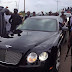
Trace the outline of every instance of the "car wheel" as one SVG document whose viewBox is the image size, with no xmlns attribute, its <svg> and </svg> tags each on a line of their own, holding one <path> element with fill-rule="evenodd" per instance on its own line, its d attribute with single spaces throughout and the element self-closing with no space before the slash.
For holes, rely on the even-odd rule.
<svg viewBox="0 0 72 72">
<path fill-rule="evenodd" d="M 56 65 L 56 70 L 58 71 L 59 70 L 60 62 L 60 54 L 61 56 L 60 48 L 58 48 L 57 54 Z"/>
</svg>

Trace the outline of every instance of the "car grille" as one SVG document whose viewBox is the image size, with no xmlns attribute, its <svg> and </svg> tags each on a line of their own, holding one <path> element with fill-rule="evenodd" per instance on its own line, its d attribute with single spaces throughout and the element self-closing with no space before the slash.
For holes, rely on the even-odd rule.
<svg viewBox="0 0 72 72">
<path fill-rule="evenodd" d="M 4 49 L 0 49 L 0 62 L 4 63 L 9 64 L 15 65 L 19 63 L 20 59 L 22 58 L 22 54 L 21 53 L 8 50 Z"/>
</svg>

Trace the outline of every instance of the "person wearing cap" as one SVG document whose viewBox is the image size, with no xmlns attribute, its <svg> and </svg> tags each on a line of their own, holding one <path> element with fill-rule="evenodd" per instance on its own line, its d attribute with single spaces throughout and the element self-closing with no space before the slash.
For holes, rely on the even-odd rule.
<svg viewBox="0 0 72 72">
<path fill-rule="evenodd" d="M 18 25 L 22 23 L 22 19 L 18 13 L 18 9 L 14 9 L 14 13 L 12 14 L 10 19 L 9 20 L 10 24 L 11 22 L 11 32 L 12 32 L 11 36 L 15 35 L 13 34 L 16 29 Z"/>
</svg>

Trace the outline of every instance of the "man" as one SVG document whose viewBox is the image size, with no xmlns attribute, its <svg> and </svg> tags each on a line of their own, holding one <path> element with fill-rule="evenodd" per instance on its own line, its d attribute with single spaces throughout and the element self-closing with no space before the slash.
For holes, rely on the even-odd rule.
<svg viewBox="0 0 72 72">
<path fill-rule="evenodd" d="M 69 34 L 70 36 L 70 32 L 72 31 L 72 14 L 69 18 L 68 25 L 69 30 Z"/>
<path fill-rule="evenodd" d="M 69 39 L 68 39 L 68 50 L 67 50 L 67 54 L 66 54 L 65 61 L 68 56 L 68 54 L 71 48 L 71 56 L 72 56 L 72 31 L 69 37 Z M 72 58 L 72 57 L 71 57 Z M 71 68 L 72 68 L 72 67 Z"/>
<path fill-rule="evenodd" d="M 42 13 L 42 16 L 44 16 L 43 10 L 41 13 Z"/>
<path fill-rule="evenodd" d="M 72 16 L 70 17 L 69 18 L 68 26 L 69 30 L 69 35 L 68 44 L 68 48 L 67 52 L 66 57 L 68 57 L 68 54 L 71 47 L 71 57 L 72 55 Z"/>
<path fill-rule="evenodd" d="M 36 16 L 36 14 L 37 13 L 33 12 L 33 16 Z"/>
<path fill-rule="evenodd" d="M 0 6 L 0 11 L 5 7 L 1 6 Z"/>
<path fill-rule="evenodd" d="M 9 22 L 10 16 L 11 18 L 10 11 L 8 9 L 4 14 L 4 16 L 6 24 L 6 37 L 10 37 L 7 35 L 9 35 L 11 27 L 11 24 Z"/>
<path fill-rule="evenodd" d="M 18 13 L 18 10 L 16 9 L 14 9 L 14 13 L 12 14 L 10 19 L 9 20 L 10 24 L 11 22 L 11 29 L 12 33 L 14 33 L 14 31 L 15 31 L 17 26 L 22 23 L 22 20 Z M 13 34 L 11 34 L 11 36 L 15 35 Z M 18 35 L 19 37 L 19 34 Z"/>
<path fill-rule="evenodd" d="M 59 16 L 59 14 L 60 13 L 56 12 L 55 16 Z"/>
<path fill-rule="evenodd" d="M 53 15 L 52 14 L 51 10 L 49 13 L 49 16 Z"/>
<path fill-rule="evenodd" d="M 6 33 L 6 24 L 4 16 L 5 12 L 9 11 L 8 10 L 8 9 L 1 6 L 0 7 L 0 36 L 5 37 Z"/>
<path fill-rule="evenodd" d="M 64 26 L 63 21 L 63 20 L 60 16 L 59 21 L 59 27 L 61 31 L 63 26 Z"/>
<path fill-rule="evenodd" d="M 28 11 L 27 14 L 24 19 L 25 21 L 28 17 L 32 17 L 30 15 L 30 11 Z"/>
<path fill-rule="evenodd" d="M 63 11 L 62 10 L 60 18 L 61 17 L 63 20 L 63 24 L 67 18 L 66 19 L 66 14 L 65 16 Z"/>
<path fill-rule="evenodd" d="M 60 25 L 60 29 L 62 29 L 62 27 L 66 27 L 67 24 L 66 23 L 67 20 L 66 15 L 65 16 L 63 11 L 61 12 L 62 14 L 60 17 L 61 20 L 59 24 Z M 63 30 L 62 32 L 64 33 L 65 43 L 67 40 L 67 31 Z"/>
</svg>

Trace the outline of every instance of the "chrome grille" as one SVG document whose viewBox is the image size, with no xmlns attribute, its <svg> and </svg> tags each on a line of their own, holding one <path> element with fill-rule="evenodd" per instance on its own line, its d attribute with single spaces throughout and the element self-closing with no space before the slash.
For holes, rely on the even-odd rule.
<svg viewBox="0 0 72 72">
<path fill-rule="evenodd" d="M 14 65 L 18 64 L 21 58 L 22 58 L 22 54 L 18 52 L 10 51 L 11 50 L 0 49 L 0 62 L 8 64 L 13 64 Z"/>
</svg>

